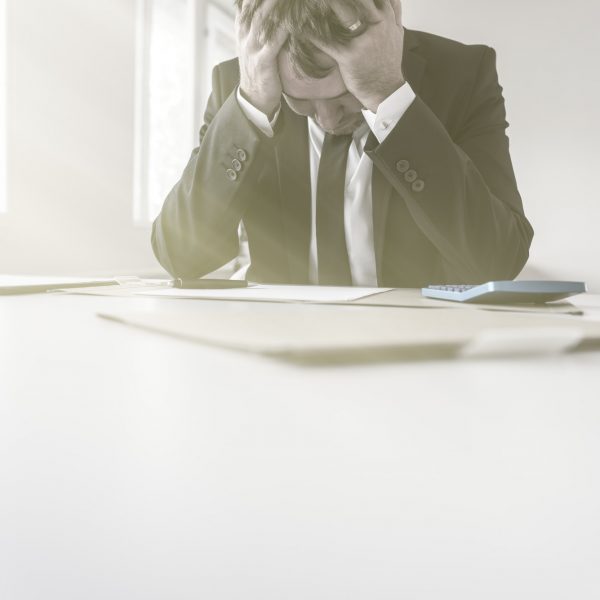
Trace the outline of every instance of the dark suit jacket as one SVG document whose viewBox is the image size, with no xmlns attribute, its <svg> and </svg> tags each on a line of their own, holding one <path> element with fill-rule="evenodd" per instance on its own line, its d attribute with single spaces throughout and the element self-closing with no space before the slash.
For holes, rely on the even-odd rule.
<svg viewBox="0 0 600 600">
<path fill-rule="evenodd" d="M 513 279 L 527 261 L 533 231 L 525 216 L 510 160 L 504 100 L 495 69 L 495 51 L 485 46 L 468 46 L 429 34 L 406 30 L 403 71 L 418 97 L 382 145 L 371 135 L 366 150 L 373 161 L 373 210 L 375 247 L 379 285 L 389 287 L 418 287 L 433 283 L 476 283 L 496 279 Z M 217 66 L 213 73 L 213 87 L 199 141 L 182 176 L 168 196 L 152 231 L 153 250 L 161 264 L 176 277 L 200 277 L 231 261 L 238 253 L 237 229 L 242 218 L 247 231 L 252 262 L 249 280 L 276 283 L 308 283 L 310 224 L 310 184 L 307 121 L 291 111 L 284 102 L 274 138 L 266 138 L 245 117 L 235 97 L 240 73 L 237 59 Z M 415 175 L 426 185 L 414 184 Z"/>
</svg>

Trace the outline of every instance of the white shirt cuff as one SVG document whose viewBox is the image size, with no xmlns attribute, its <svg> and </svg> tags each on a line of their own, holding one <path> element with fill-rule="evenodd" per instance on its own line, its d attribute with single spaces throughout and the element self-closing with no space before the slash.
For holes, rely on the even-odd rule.
<svg viewBox="0 0 600 600">
<path fill-rule="evenodd" d="M 267 136 L 271 138 L 274 136 L 274 127 L 280 113 L 281 107 L 277 110 L 273 119 L 269 121 L 268 116 L 258 109 L 243 97 L 238 86 L 237 93 L 237 100 L 243 112 L 248 120 Z"/>
<path fill-rule="evenodd" d="M 409 83 L 407 82 L 393 93 L 380 104 L 376 113 L 366 109 L 362 111 L 365 119 L 371 130 L 377 138 L 379 143 L 383 143 L 387 137 L 395 127 L 416 98 L 416 96 Z"/>
</svg>

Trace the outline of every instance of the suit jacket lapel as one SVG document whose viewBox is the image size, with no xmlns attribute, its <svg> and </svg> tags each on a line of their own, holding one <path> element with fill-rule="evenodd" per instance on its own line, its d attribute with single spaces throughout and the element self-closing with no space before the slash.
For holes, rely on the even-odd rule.
<svg viewBox="0 0 600 600">
<path fill-rule="evenodd" d="M 390 199 L 393 191 L 392 185 L 382 173 L 374 165 L 372 181 L 373 216 L 374 240 L 378 281 L 381 286 L 383 276 L 382 272 L 385 232 Z M 418 41 L 414 32 L 410 30 L 405 30 L 405 39 L 403 63 L 403 74 L 417 96 L 420 91 L 426 64 L 425 59 L 417 53 Z M 378 144 L 375 135 L 371 133 L 365 149 L 374 148 Z"/>
<path fill-rule="evenodd" d="M 282 104 L 280 136 L 275 146 L 280 197 L 282 204 L 283 226 L 291 281 L 298 283 L 308 283 L 308 267 L 311 221 L 311 197 L 308 132 L 307 118 L 295 114 L 283 100 Z"/>
</svg>

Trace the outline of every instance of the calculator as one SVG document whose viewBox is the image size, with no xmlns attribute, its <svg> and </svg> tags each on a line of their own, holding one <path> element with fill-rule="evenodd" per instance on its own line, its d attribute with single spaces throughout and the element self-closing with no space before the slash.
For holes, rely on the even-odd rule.
<svg viewBox="0 0 600 600">
<path fill-rule="evenodd" d="M 530 304 L 543 303 L 560 300 L 571 296 L 587 292 L 586 284 L 582 282 L 540 281 L 493 281 L 484 284 L 476 285 L 431 285 L 422 289 L 422 296 L 430 298 L 468 303 L 493 304 Z"/>
</svg>

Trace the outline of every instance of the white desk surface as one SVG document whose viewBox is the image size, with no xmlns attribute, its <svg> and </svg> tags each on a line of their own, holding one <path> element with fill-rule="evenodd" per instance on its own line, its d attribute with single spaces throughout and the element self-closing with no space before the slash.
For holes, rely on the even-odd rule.
<svg viewBox="0 0 600 600">
<path fill-rule="evenodd" d="M 97 319 L 96 311 L 155 306 L 168 300 L 41 295 L 0 298 L 0 599 L 5 600 L 202 600 L 439 599 L 598 599 L 600 593 L 600 352 L 539 358 L 309 368 L 197 345 Z M 600 307 L 599 296 L 581 300 Z M 260 310 L 279 310 L 271 303 Z"/>
</svg>

